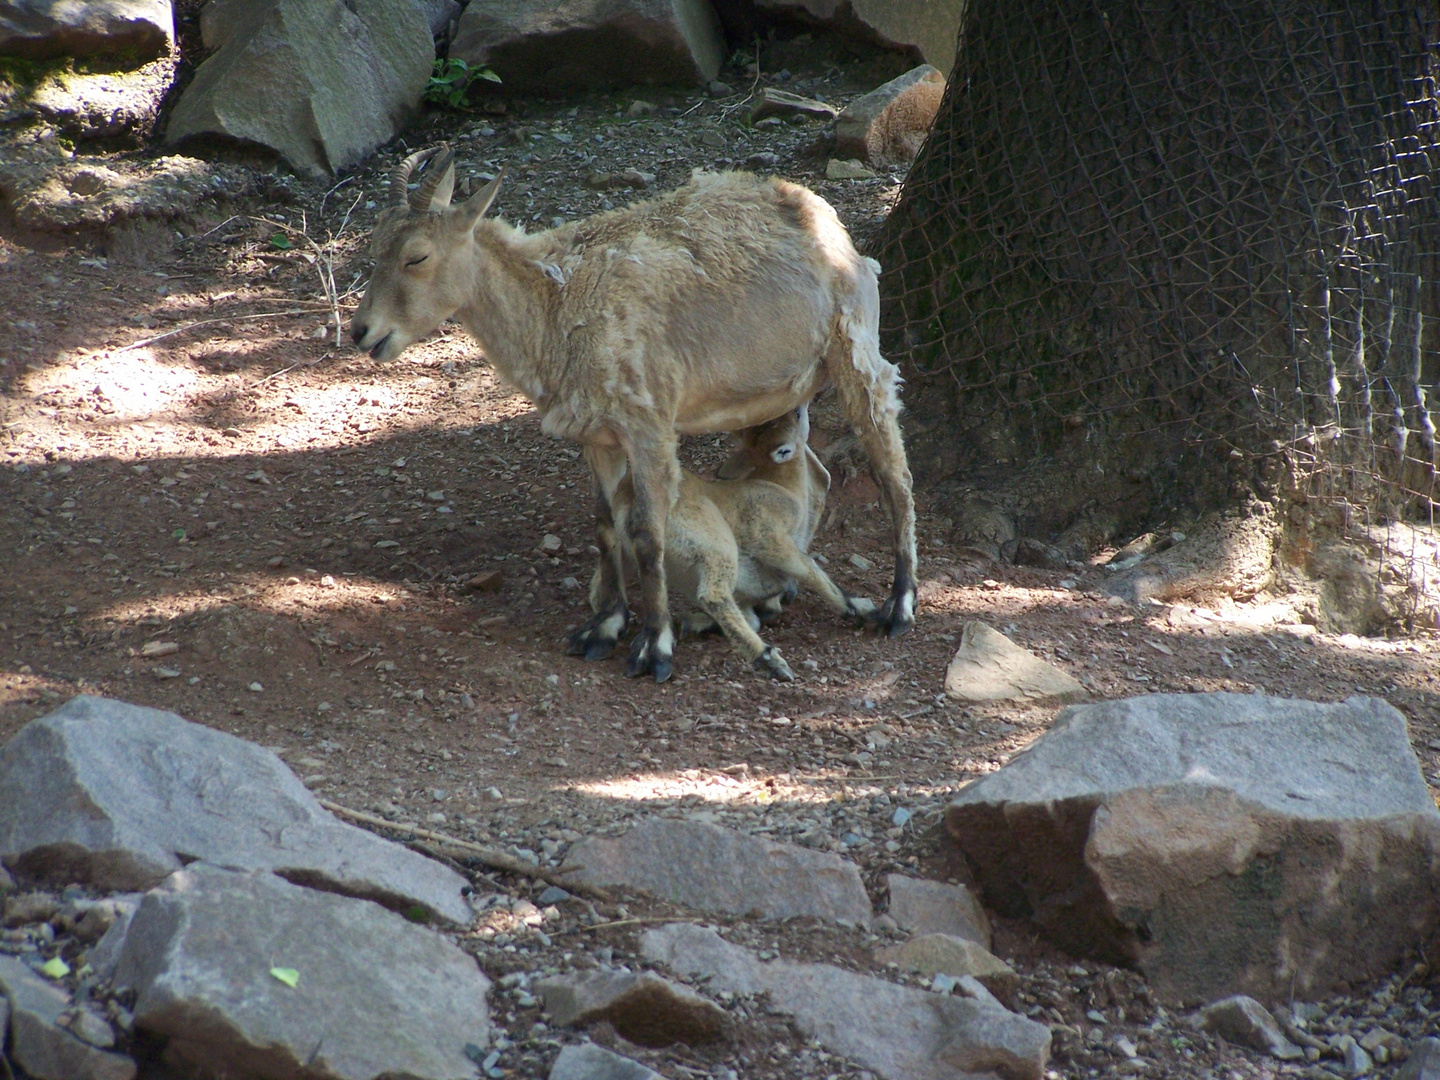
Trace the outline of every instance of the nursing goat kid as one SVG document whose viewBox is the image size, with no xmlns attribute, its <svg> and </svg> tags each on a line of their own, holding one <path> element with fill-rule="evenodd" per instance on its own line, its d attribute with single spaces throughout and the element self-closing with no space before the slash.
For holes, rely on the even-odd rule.
<svg viewBox="0 0 1440 1080">
<path fill-rule="evenodd" d="M 898 422 L 898 371 L 879 353 L 877 264 L 859 255 L 830 205 L 802 186 L 740 172 L 700 173 L 669 195 L 532 235 L 485 215 L 499 191 L 499 176 L 462 204 L 450 204 L 456 175 L 450 151 L 432 162 L 421 187 L 409 194 L 409 176 L 433 151 L 422 151 L 400 164 L 391 176 L 392 205 L 380 214 L 372 238 L 374 273 L 351 323 L 352 340 L 378 360 L 391 360 L 453 315 L 464 323 L 500 376 L 535 403 L 545 434 L 581 443 L 596 485 L 600 564 L 592 617 L 571 636 L 570 651 L 594 660 L 608 656 L 630 621 L 611 500 L 627 470 L 635 492 L 627 540 L 636 557 L 644 620 L 630 650 L 627 674 L 670 677 L 674 639 L 668 604 L 664 551 L 667 515 L 678 493 L 677 435 L 739 430 L 784 415 L 832 383 L 873 468 L 894 522 L 895 573 L 892 591 L 875 622 L 893 637 L 914 624 L 916 555 L 911 479 Z"/>
<path fill-rule="evenodd" d="M 847 595 L 816 563 L 807 551 L 823 508 L 830 476 L 808 445 L 808 406 L 802 406 L 777 419 L 741 433 L 742 447 L 730 460 L 743 463 L 745 479 L 707 480 L 681 469 L 677 498 L 667 516 L 664 553 L 667 582 L 672 593 L 698 606 L 701 613 L 684 620 L 685 630 L 696 632 L 718 625 L 737 653 L 774 677 L 788 681 L 795 677 L 782 655 L 759 636 L 760 610 L 768 612 L 797 585 L 815 590 L 833 611 L 860 621 L 873 615 L 876 606 L 868 600 Z M 624 554 L 633 560 L 627 525 L 636 500 L 629 476 L 619 484 L 611 503 Z M 602 583 L 598 570 L 594 587 Z"/>
</svg>

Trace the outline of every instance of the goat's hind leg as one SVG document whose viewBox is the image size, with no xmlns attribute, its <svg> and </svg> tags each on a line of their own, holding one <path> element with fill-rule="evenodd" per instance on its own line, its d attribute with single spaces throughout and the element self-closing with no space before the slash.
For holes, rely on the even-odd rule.
<svg viewBox="0 0 1440 1080">
<path fill-rule="evenodd" d="M 894 528 L 895 574 L 890 597 L 871 621 L 890 636 L 898 636 L 913 626 L 916 595 L 916 529 L 911 477 L 899 424 L 898 370 L 880 355 L 876 329 L 857 313 L 848 312 L 840 316 L 826 356 L 826 366 L 837 389 L 841 406 L 862 444 L 891 515 Z"/>
<path fill-rule="evenodd" d="M 700 606 L 717 624 L 734 650 L 761 670 L 782 681 L 794 681 L 794 673 L 777 648 L 766 643 L 759 635 L 751 620 L 758 622 L 752 611 L 749 620 L 734 599 L 735 567 L 710 566 L 701 571 L 697 601 Z"/>
<path fill-rule="evenodd" d="M 613 513 L 613 494 L 625 472 L 625 458 L 620 449 L 586 446 L 585 453 L 595 485 L 598 547 L 600 551 L 590 590 L 590 602 L 593 613 L 569 638 L 566 652 L 592 660 L 605 659 L 612 655 L 619 638 L 628 628 L 630 617 L 624 582 L 623 558 Z"/>
</svg>

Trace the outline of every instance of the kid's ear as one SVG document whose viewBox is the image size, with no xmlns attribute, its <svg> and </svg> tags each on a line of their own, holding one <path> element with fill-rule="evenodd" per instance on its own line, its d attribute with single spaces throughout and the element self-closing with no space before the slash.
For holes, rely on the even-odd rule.
<svg viewBox="0 0 1440 1080">
<path fill-rule="evenodd" d="M 772 460 L 777 463 L 783 463 L 794 457 L 796 452 L 796 444 L 787 442 L 780 445 L 773 449 L 771 453 Z"/>
</svg>

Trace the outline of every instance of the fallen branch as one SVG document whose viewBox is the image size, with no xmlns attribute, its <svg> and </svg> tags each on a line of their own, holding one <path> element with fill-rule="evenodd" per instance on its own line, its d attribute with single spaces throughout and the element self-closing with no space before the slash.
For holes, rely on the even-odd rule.
<svg viewBox="0 0 1440 1080">
<path fill-rule="evenodd" d="M 239 321 L 307 315 L 312 315 L 313 312 L 298 310 L 229 316 L 196 321 L 155 336 L 132 343 L 111 351 L 112 355 L 144 347 L 202 326 Z"/>
<path fill-rule="evenodd" d="M 419 826 L 394 822 L 323 799 L 317 799 L 321 806 L 335 814 L 361 824 L 402 832 L 465 852 L 476 860 L 493 869 L 528 877 L 562 887 L 571 892 L 588 893 L 603 899 L 609 899 L 601 889 L 564 882 L 559 873 L 521 860 L 501 851 Z"/>
</svg>

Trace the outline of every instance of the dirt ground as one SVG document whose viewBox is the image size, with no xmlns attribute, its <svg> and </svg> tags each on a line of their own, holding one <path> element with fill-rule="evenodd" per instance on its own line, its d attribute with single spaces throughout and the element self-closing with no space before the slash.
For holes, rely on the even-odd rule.
<svg viewBox="0 0 1440 1080">
<path fill-rule="evenodd" d="M 848 628 L 804 595 L 766 633 L 798 673 L 788 686 L 760 676 L 715 636 L 681 642 L 671 683 L 626 679 L 621 656 L 592 664 L 565 655 L 565 635 L 583 619 L 594 550 L 589 482 L 576 448 L 542 438 L 528 402 L 498 382 L 465 332 L 451 325 L 383 367 L 339 342 L 320 274 L 333 267 L 343 320 L 364 289 L 366 236 L 396 157 L 444 136 L 459 148 L 461 174 L 474 184 L 507 167 L 497 212 L 534 229 L 624 203 L 641 192 L 585 186 L 593 173 L 653 172 L 652 193 L 678 185 L 694 167 L 749 167 L 806 182 L 834 203 L 863 244 L 894 202 L 902 176 L 828 182 L 823 129 L 812 121 L 742 126 L 745 72 L 732 98 L 632 93 L 561 102 L 499 100 L 486 111 L 444 114 L 334 187 L 277 177 L 266 201 L 225 204 L 211 216 L 122 245 L 78 243 L 49 251 L 0 239 L 0 553 L 0 741 L 75 693 L 98 693 L 166 709 L 276 749 L 323 799 L 553 863 L 581 833 L 618 829 L 639 813 L 699 813 L 856 858 L 873 884 L 890 870 L 955 875 L 936 830 L 945 797 L 971 777 L 994 770 L 1048 727 L 1057 709 L 1019 703 L 967 708 L 944 698 L 943 675 L 966 622 L 980 618 L 1083 680 L 1100 700 L 1163 691 L 1233 690 L 1333 701 L 1358 693 L 1380 695 L 1406 714 L 1427 779 L 1440 790 L 1440 706 L 1436 641 L 1329 638 L 1298 622 L 1284 596 L 1136 608 L 1105 599 L 1101 563 L 1061 573 L 990 563 L 950 545 L 949 524 L 920 506 L 921 604 L 914 632 L 893 641 Z M 1133 977 L 1051 955 L 1020 927 L 1003 928 L 998 945 L 1027 976 L 1031 1004 L 1075 1026 L 1074 1041 L 1057 1040 L 1055 1069 L 1068 1076 L 1121 1068 L 1126 1059 L 1083 1038 L 1087 1015 L 1131 1001 L 1132 1033 L 1155 1017 Z M 844 588 L 880 600 L 889 584 L 888 528 L 866 476 L 838 486 L 815 546 Z M 1263 1076 L 1276 1064 L 1201 1038 L 1150 1049 L 1156 1074 Z M 784 79 L 767 59 L 765 82 L 839 103 L 895 72 L 807 61 Z M 745 1075 L 793 1075 L 803 1039 L 779 1056 L 754 1046 Z M 686 442 L 693 468 L 712 468 L 727 444 L 719 435 Z M 491 971 L 517 970 L 513 948 Z"/>
</svg>

